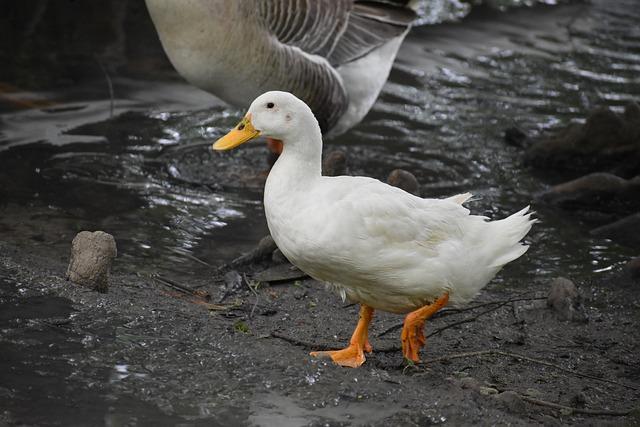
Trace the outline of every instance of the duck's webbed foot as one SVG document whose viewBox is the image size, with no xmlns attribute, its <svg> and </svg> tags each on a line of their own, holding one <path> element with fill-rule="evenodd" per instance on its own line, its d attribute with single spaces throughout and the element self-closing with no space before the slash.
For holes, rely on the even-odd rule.
<svg viewBox="0 0 640 427">
<path fill-rule="evenodd" d="M 450 295 L 446 293 L 433 303 L 423 307 L 410 313 L 406 316 L 401 336 L 403 353 L 405 359 L 409 360 L 416 363 L 420 361 L 419 354 L 420 349 L 425 345 L 426 341 L 424 334 L 424 325 L 426 320 L 447 304 Z"/>
<path fill-rule="evenodd" d="M 372 347 L 368 339 L 368 327 L 373 315 L 373 309 L 365 305 L 361 305 L 360 314 L 358 323 L 350 341 L 350 345 L 344 349 L 331 351 L 322 351 L 310 352 L 311 356 L 318 357 L 330 357 L 336 363 L 342 366 L 349 367 L 358 367 L 364 363 L 366 359 L 363 352 L 372 352 Z"/>
</svg>

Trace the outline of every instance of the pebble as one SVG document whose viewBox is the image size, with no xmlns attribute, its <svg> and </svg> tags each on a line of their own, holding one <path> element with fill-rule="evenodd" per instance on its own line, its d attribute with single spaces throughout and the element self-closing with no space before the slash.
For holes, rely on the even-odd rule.
<svg viewBox="0 0 640 427">
<path fill-rule="evenodd" d="M 505 129 L 504 134 L 504 140 L 507 144 L 512 146 L 521 148 L 527 146 L 529 140 L 527 135 L 521 128 L 514 126 Z"/>
<path fill-rule="evenodd" d="M 628 262 L 625 266 L 625 269 L 631 277 L 631 278 L 636 280 L 640 279 L 640 256 L 635 258 L 634 258 Z"/>
<path fill-rule="evenodd" d="M 557 314 L 560 319 L 578 322 L 586 322 L 588 319 L 582 301 L 582 296 L 574 283 L 566 278 L 560 277 L 552 280 L 549 294 L 547 300 L 547 306 L 553 309 Z"/>
<path fill-rule="evenodd" d="M 405 170 L 401 169 L 394 169 L 389 175 L 386 182 L 390 185 L 403 189 L 403 190 L 415 195 L 419 195 L 419 184 L 415 176 L 411 173 Z"/>
<path fill-rule="evenodd" d="M 100 292 L 108 292 L 110 270 L 113 260 L 117 254 L 116 243 L 113 236 L 103 231 L 82 231 L 76 235 L 72 242 L 71 256 L 68 268 L 66 274 L 67 279 L 77 284 L 88 287 Z"/>
<path fill-rule="evenodd" d="M 327 155 L 324 160 L 322 169 L 323 175 L 328 176 L 339 176 L 346 175 L 347 171 L 347 159 L 346 155 L 343 151 L 339 150 L 334 150 Z"/>
</svg>

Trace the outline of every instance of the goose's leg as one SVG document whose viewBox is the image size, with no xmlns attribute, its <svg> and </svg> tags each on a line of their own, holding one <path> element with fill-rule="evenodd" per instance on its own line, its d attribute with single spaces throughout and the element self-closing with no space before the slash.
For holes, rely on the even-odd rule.
<svg viewBox="0 0 640 427">
<path fill-rule="evenodd" d="M 371 352 L 372 349 L 368 339 L 368 327 L 371 321 L 374 312 L 373 308 L 365 305 L 361 305 L 358 323 L 347 348 L 341 350 L 329 351 L 324 351 L 310 352 L 311 356 L 318 357 L 330 357 L 336 363 L 342 366 L 351 367 L 357 367 L 363 364 L 365 360 L 364 352 Z"/>
<path fill-rule="evenodd" d="M 424 324 L 427 319 L 447 304 L 450 294 L 446 293 L 430 305 L 423 307 L 408 314 L 405 319 L 401 336 L 403 353 L 405 358 L 414 362 L 419 362 L 418 351 L 424 346 L 426 341 L 424 335 Z"/>
</svg>

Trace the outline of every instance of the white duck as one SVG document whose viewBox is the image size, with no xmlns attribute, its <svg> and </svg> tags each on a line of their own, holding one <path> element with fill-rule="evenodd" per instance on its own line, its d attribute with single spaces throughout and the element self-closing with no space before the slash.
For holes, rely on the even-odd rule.
<svg viewBox="0 0 640 427">
<path fill-rule="evenodd" d="M 315 356 L 329 356 L 339 365 L 357 367 L 365 361 L 364 351 L 371 351 L 367 331 L 374 309 L 407 314 L 402 333 L 403 354 L 408 360 L 419 361 L 418 352 L 425 342 L 423 332 L 425 320 L 447 303 L 460 304 L 472 299 L 504 265 L 525 253 L 528 247 L 520 242 L 534 223 L 527 207 L 503 220 L 491 221 L 484 217 L 472 215 L 462 205 L 471 195 L 463 194 L 446 199 L 423 199 L 371 178 L 346 176 L 326 177 L 321 174 L 322 137 L 318 123 L 309 107 L 291 93 L 272 91 L 259 96 L 251 105 L 245 117 L 237 126 L 213 145 L 214 150 L 228 150 L 260 135 L 283 141 L 283 152 L 269 173 L 264 194 L 265 213 L 271 235 L 284 255 L 295 265 L 315 279 L 330 283 L 342 297 L 361 303 L 360 319 L 348 347 L 342 350 L 311 353 Z"/>
<path fill-rule="evenodd" d="M 323 131 L 338 135 L 358 123 L 371 108 L 387 78 L 399 47 L 416 15 L 409 5 L 413 0 L 146 0 L 147 6 L 167 55 L 176 69 L 186 80 L 232 104 L 245 108 L 255 98 L 266 90 L 284 89 L 303 99 L 315 113 Z"/>
</svg>

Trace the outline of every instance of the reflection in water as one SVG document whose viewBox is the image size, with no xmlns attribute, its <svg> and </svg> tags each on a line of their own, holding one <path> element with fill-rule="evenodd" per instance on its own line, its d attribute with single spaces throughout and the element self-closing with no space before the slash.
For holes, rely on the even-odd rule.
<svg viewBox="0 0 640 427">
<path fill-rule="evenodd" d="M 470 205 L 474 211 L 498 218 L 531 201 L 531 196 L 549 184 L 521 165 L 520 150 L 503 144 L 502 130 L 515 124 L 535 135 L 572 121 L 582 121 L 588 109 L 605 104 L 617 110 L 640 94 L 640 34 L 636 4 L 630 0 L 612 3 L 601 0 L 586 4 L 518 10 L 505 14 L 483 8 L 472 13 L 463 23 L 417 27 L 410 33 L 380 99 L 362 124 L 344 136 L 327 143 L 327 149 L 340 148 L 348 153 L 351 172 L 383 179 L 393 168 L 402 167 L 414 173 L 422 185 L 422 195 L 437 197 L 470 190 L 480 199 Z M 136 87 L 134 82 L 115 80 L 116 88 L 125 87 L 133 100 L 116 100 L 116 117 L 108 118 L 108 101 L 74 102 L 59 107 L 4 114 L 2 133 L 4 149 L 0 158 L 0 177 L 5 204 L 0 225 L 11 238 L 36 242 L 65 251 L 78 229 L 102 229 L 115 235 L 119 249 L 118 268 L 147 272 L 210 274 L 210 268 L 248 249 L 267 232 L 261 205 L 261 191 L 267 168 L 265 147 L 258 143 L 230 153 L 212 153 L 208 144 L 237 122 L 243 112 L 215 105 L 216 100 L 175 84 Z M 627 252 L 605 241 L 592 239 L 576 220 L 536 206 L 542 222 L 536 226 L 528 259 L 509 267 L 509 274 L 519 277 L 559 273 L 578 275 L 607 270 L 626 259 Z M 449 17 L 466 13 L 466 4 L 449 1 Z M 162 100 L 162 109 L 150 107 L 152 91 Z M 195 112 L 185 112 L 186 106 L 198 106 Z"/>
</svg>

